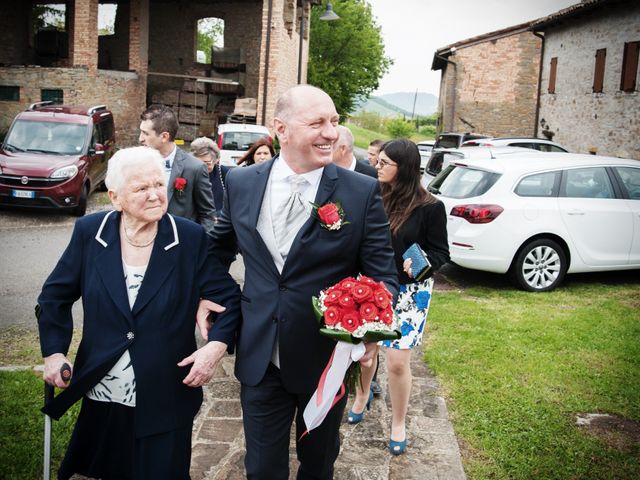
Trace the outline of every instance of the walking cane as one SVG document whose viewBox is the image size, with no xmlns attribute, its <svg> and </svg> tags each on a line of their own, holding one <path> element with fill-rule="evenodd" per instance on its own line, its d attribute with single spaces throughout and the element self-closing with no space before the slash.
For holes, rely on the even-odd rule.
<svg viewBox="0 0 640 480">
<path fill-rule="evenodd" d="M 45 413 L 44 426 L 44 451 L 43 474 L 43 480 L 50 480 L 50 468 L 51 460 L 50 456 L 51 452 L 51 417 Z M 54 386 L 50 385 L 45 382 L 44 387 L 44 405 L 46 406 L 48 402 L 52 400 L 54 396 Z M 64 363 L 59 370 L 63 381 L 68 382 L 71 378 L 71 368 L 68 363 Z M 35 306 L 35 315 L 38 320 L 40 316 L 41 308 L 39 304 Z"/>
<path fill-rule="evenodd" d="M 50 456 L 51 452 L 51 417 L 45 413 L 44 426 L 44 458 L 43 467 L 44 465 L 43 476 L 43 480 L 50 480 L 50 470 L 51 460 Z M 54 387 L 45 382 L 44 389 L 44 403 L 46 407 L 48 402 L 52 400 L 54 396 Z M 64 363 L 61 368 L 60 371 L 62 378 L 66 383 L 71 379 L 71 368 L 68 363 Z"/>
</svg>

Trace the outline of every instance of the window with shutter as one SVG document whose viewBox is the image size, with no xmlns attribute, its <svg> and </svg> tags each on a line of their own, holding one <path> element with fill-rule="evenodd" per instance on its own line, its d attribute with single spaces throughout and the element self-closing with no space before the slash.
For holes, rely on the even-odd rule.
<svg viewBox="0 0 640 480">
<path fill-rule="evenodd" d="M 597 49 L 595 57 L 595 66 L 593 86 L 593 93 L 599 93 L 603 92 L 603 86 L 605 67 L 606 49 Z"/>
<path fill-rule="evenodd" d="M 638 59 L 640 47 L 640 42 L 636 41 L 634 42 L 629 42 L 625 43 L 624 47 L 622 69 L 621 85 L 620 90 L 627 92 L 635 92 L 638 66 Z"/>
<path fill-rule="evenodd" d="M 549 82 L 548 89 L 548 93 L 555 93 L 556 78 L 557 70 L 557 57 L 553 57 L 552 59 L 551 57 L 550 67 Z"/>
</svg>

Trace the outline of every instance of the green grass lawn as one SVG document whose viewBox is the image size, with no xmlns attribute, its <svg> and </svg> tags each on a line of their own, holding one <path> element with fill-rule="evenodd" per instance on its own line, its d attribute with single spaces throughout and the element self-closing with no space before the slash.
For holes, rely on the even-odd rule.
<svg viewBox="0 0 640 480">
<path fill-rule="evenodd" d="M 435 372 L 445 392 L 451 419 L 462 448 L 465 470 L 471 479 L 640 479 L 640 446 L 637 440 L 613 431 L 603 439 L 577 427 L 575 416 L 579 413 L 612 413 L 640 422 L 640 285 L 609 287 L 594 285 L 579 285 L 544 294 L 484 289 L 469 289 L 463 293 L 449 292 L 437 294 L 430 311 L 426 361 Z"/>
<path fill-rule="evenodd" d="M 16 372 L 0 372 L 0 479 L 10 479 L 31 480 L 42 479 L 43 462 L 44 415 L 38 410 L 43 406 L 44 397 L 42 376 L 31 371 L 18 371 Z M 79 406 L 78 403 L 58 421 L 52 421 L 51 453 L 52 463 L 52 478 L 56 478 L 57 469 L 68 443 Z"/>
</svg>

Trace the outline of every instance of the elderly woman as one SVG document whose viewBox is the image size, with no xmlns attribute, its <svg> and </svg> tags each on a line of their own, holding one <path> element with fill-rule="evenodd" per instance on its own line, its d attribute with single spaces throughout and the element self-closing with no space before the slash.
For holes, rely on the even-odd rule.
<svg viewBox="0 0 640 480">
<path fill-rule="evenodd" d="M 265 162 L 269 160 L 275 156 L 275 151 L 269 140 L 267 138 L 263 138 L 256 141 L 237 162 L 238 165 L 243 165 L 248 166 Z"/>
<path fill-rule="evenodd" d="M 199 137 L 192 141 L 190 148 L 192 154 L 197 158 L 205 163 L 209 173 L 209 177 L 212 188 L 216 213 L 216 220 L 222 210 L 225 190 L 225 183 L 226 177 L 229 167 L 221 165 L 219 161 L 220 152 L 214 141 L 207 137 Z"/>
<path fill-rule="evenodd" d="M 220 264 L 208 254 L 207 237 L 202 227 L 194 222 L 167 214 L 167 191 L 162 159 L 157 151 L 143 146 L 118 151 L 110 160 L 105 182 L 115 210 L 93 214 L 78 220 L 68 246 L 44 286 L 38 300 L 40 341 L 45 363 L 45 382 L 66 389 L 45 406 L 44 412 L 57 419 L 75 402 L 82 399 L 82 407 L 57 478 L 68 479 L 75 473 L 103 479 L 189 479 L 192 425 L 202 401 L 202 385 L 211 378 L 215 366 L 226 350 L 232 348 L 239 317 L 239 288 Z M 84 319 L 82 336 L 68 388 L 61 375 L 61 366 L 72 363 L 67 357 L 73 331 L 72 304 L 82 297 Z M 208 334 L 208 342 L 197 351 L 194 332 L 197 315 L 200 325 L 209 312 L 208 306 L 220 313 Z"/>
</svg>

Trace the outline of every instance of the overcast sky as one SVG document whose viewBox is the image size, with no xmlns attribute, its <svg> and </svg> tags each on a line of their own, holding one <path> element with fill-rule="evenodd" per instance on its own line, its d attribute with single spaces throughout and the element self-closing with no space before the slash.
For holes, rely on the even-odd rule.
<svg viewBox="0 0 640 480">
<path fill-rule="evenodd" d="M 478 35 L 487 33 L 548 15 L 580 1 L 578 0 L 367 0 L 372 7 L 373 13 L 382 29 L 386 54 L 394 59 L 394 63 L 385 77 L 381 79 L 379 87 L 374 95 L 390 93 L 421 91 L 439 95 L 440 71 L 431 71 L 431 63 L 436 50 L 450 44 Z"/>
</svg>

